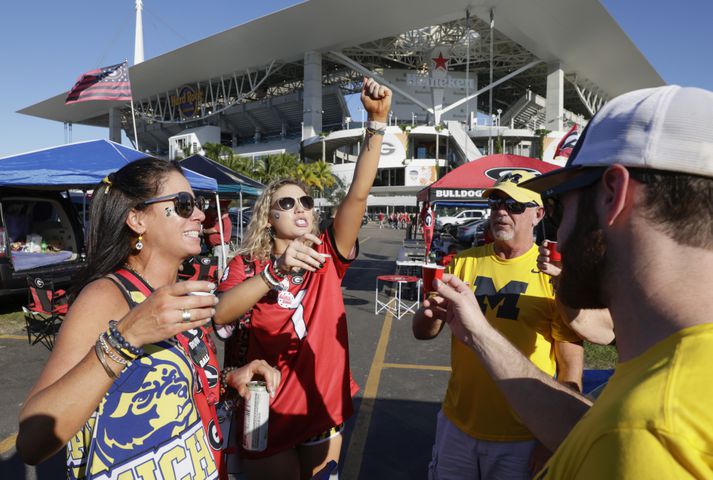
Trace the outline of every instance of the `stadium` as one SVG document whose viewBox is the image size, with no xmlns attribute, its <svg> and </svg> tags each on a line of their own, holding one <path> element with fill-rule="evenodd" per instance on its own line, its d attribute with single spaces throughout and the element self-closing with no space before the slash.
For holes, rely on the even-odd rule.
<svg viewBox="0 0 713 480">
<path fill-rule="evenodd" d="M 66 92 L 22 109 L 20 113 L 65 123 L 107 127 L 110 140 L 120 142 L 122 130 L 140 150 L 169 159 L 199 151 L 204 143 L 220 143 L 233 149 L 236 154 L 256 158 L 283 152 L 296 153 L 306 162 L 323 159 L 332 165 L 332 172 L 346 183 L 351 178 L 364 130 L 364 115 L 353 95 L 360 90 L 362 77 L 371 75 L 394 91 L 394 100 L 377 176 L 369 201 L 369 211 L 416 210 L 416 193 L 457 166 L 491 153 L 510 153 L 552 161 L 554 146 L 572 125 L 584 125 L 602 104 L 619 94 L 633 89 L 663 85 L 663 80 L 598 0 L 486 1 L 442 0 L 382 1 L 310 0 L 144 61 L 141 36 L 141 0 L 137 0 L 136 59 L 130 70 L 135 116 L 127 102 L 85 102 L 65 105 Z"/>
</svg>

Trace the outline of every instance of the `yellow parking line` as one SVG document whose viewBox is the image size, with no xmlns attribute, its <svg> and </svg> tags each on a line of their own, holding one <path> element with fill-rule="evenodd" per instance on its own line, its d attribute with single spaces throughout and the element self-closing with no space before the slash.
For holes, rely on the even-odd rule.
<svg viewBox="0 0 713 480">
<path fill-rule="evenodd" d="M 375 400 L 377 396 L 381 373 L 384 366 L 384 360 L 391 331 L 393 316 L 389 311 L 385 316 L 380 336 L 367 379 L 365 389 L 347 451 L 347 456 L 341 476 L 344 480 L 358 480 L 366 441 L 374 408 Z"/>
<path fill-rule="evenodd" d="M 412 369 L 417 370 L 424 370 L 443 371 L 450 372 L 452 367 L 447 366 L 427 365 L 405 364 L 401 364 L 385 363 L 382 368 Z"/>
<path fill-rule="evenodd" d="M 4 454 L 10 450 L 15 447 L 16 437 L 17 439 L 17 433 L 15 433 L 0 441 L 0 455 Z"/>
<path fill-rule="evenodd" d="M 27 336 L 25 335 L 18 335 L 4 334 L 0 334 L 0 339 L 4 339 L 21 340 L 27 340 Z"/>
</svg>

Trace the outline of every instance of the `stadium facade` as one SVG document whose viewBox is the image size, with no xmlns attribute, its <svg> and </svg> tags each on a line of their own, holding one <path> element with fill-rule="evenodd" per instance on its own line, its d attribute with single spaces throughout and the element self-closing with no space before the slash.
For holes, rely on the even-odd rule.
<svg viewBox="0 0 713 480">
<path fill-rule="evenodd" d="M 373 76 L 393 89 L 394 100 L 376 181 L 369 202 L 371 211 L 416 206 L 415 193 L 450 168 L 497 150 L 528 156 L 541 156 L 549 137 L 559 138 L 573 124 L 584 124 L 605 101 L 621 93 L 638 88 L 663 85 L 663 80 L 597 0 L 501 0 L 497 1 L 433 0 L 310 0 L 139 63 L 130 67 L 139 148 L 166 158 L 197 150 L 206 142 L 221 143 L 248 157 L 284 152 L 298 152 L 306 162 L 323 158 L 333 165 L 333 172 L 347 182 L 351 177 L 363 133 L 364 111 L 350 110 L 347 98 L 360 90 L 362 76 Z M 120 141 L 122 131 L 135 142 L 130 105 L 89 101 L 65 106 L 66 92 L 21 110 L 25 114 L 62 122 L 107 127 L 111 140 Z"/>
</svg>

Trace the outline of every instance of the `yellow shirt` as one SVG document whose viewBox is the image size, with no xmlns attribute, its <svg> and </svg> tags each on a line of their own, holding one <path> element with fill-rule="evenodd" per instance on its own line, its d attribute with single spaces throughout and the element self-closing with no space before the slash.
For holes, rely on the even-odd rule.
<svg viewBox="0 0 713 480">
<path fill-rule="evenodd" d="M 664 479 L 713 478 L 713 384 L 711 370 L 713 363 L 713 324 L 706 324 L 683 329 L 655 345 L 638 357 L 619 365 L 596 403 L 575 427 L 537 478 L 541 479 Z"/>
<path fill-rule="evenodd" d="M 539 368 L 553 377 L 556 372 L 553 341 L 580 341 L 579 337 L 562 321 L 555 304 L 554 293 L 549 276 L 539 271 L 536 264 L 538 253 L 537 244 L 521 256 L 511 259 L 503 259 L 495 255 L 492 244 L 467 250 L 456 256 L 449 266 L 449 270 L 464 281 L 469 282 L 488 321 Z M 513 441 L 529 439 L 533 437 L 510 408 L 508 403 L 473 351 L 452 336 L 451 357 L 452 372 L 443 406 L 444 413 L 460 430 L 475 438 L 493 441 Z"/>
</svg>

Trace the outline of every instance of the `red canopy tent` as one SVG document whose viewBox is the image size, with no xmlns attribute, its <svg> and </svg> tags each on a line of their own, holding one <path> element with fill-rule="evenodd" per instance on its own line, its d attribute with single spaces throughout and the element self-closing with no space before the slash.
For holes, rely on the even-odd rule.
<svg viewBox="0 0 713 480">
<path fill-rule="evenodd" d="M 460 166 L 456 168 L 440 179 L 420 191 L 417 196 L 419 201 L 434 203 L 455 202 L 459 203 L 466 202 L 482 202 L 483 191 L 494 184 L 495 180 L 505 173 L 514 169 L 533 171 L 539 175 L 561 167 L 537 159 L 515 155 L 505 154 L 496 154 L 483 157 Z"/>
</svg>

